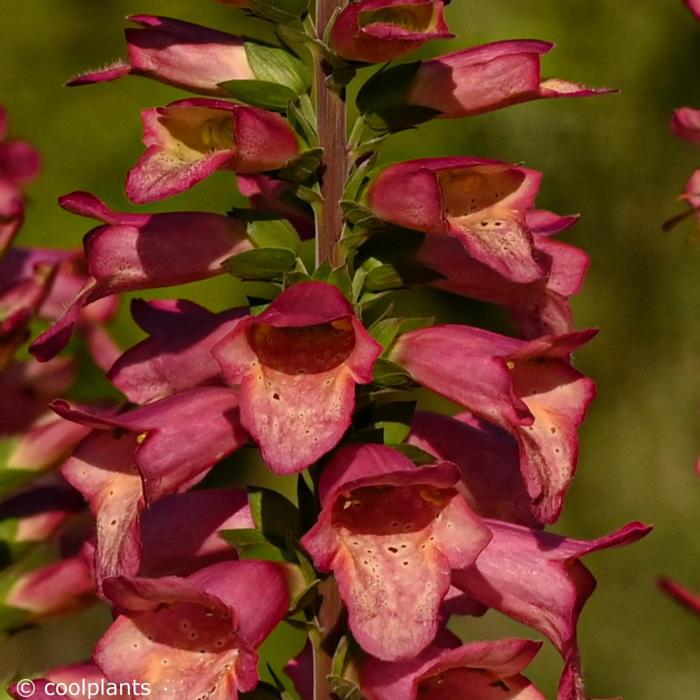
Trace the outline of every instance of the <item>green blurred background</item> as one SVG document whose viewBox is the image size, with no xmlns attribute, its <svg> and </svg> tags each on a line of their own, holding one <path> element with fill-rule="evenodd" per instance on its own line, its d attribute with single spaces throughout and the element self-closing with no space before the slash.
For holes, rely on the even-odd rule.
<svg viewBox="0 0 700 700">
<path fill-rule="evenodd" d="M 541 38 L 559 45 L 544 61 L 544 75 L 621 88 L 620 95 L 584 100 L 541 101 L 466 120 L 438 122 L 395 137 L 383 153 L 386 160 L 453 154 L 476 155 L 523 163 L 546 173 L 538 204 L 562 213 L 582 212 L 581 222 L 564 239 L 586 248 L 593 260 L 585 290 L 574 302 L 578 325 L 600 327 L 600 336 L 577 356 L 578 367 L 598 380 L 599 395 L 582 430 L 579 471 L 557 530 L 581 537 L 595 537 L 637 518 L 656 525 L 652 536 L 628 549 L 601 553 L 586 560 L 599 579 L 599 588 L 584 611 L 579 629 L 590 695 L 598 698 L 621 694 L 628 700 L 691 700 L 700 697 L 700 621 L 658 593 L 654 577 L 665 572 L 700 590 L 700 483 L 692 469 L 700 444 L 698 435 L 700 400 L 700 255 L 694 223 L 688 222 L 668 236 L 660 231 L 661 222 L 682 208 L 675 198 L 699 158 L 694 148 L 669 136 L 667 125 L 672 108 L 686 104 L 700 106 L 700 28 L 678 0 L 491 0 L 461 0 L 448 7 L 448 21 L 459 38 L 429 47 L 434 54 L 502 38 Z M 31 190 L 27 221 L 20 242 L 63 247 L 78 245 L 90 223 L 62 211 L 54 204 L 57 196 L 78 188 L 92 191 L 116 208 L 129 208 L 121 189 L 125 173 L 141 152 L 139 110 L 184 96 L 180 91 L 137 78 L 106 85 L 67 90 L 61 84 L 74 73 L 106 63 L 123 54 L 122 19 L 129 13 L 166 14 L 239 33 L 254 31 L 255 24 L 220 4 L 190 0 L 38 0 L 22 3 L 0 2 L 3 30 L 0 45 L 0 102 L 8 105 L 12 133 L 30 140 L 43 151 L 44 172 Z M 57 621 L 1 643 L 0 678 L 84 657 L 109 617 L 97 608 L 68 621 Z M 223 212 L 237 200 L 228 175 L 219 173 L 190 192 L 152 207 L 150 211 L 194 207 Z M 189 286 L 185 294 L 217 310 L 239 300 L 240 291 L 229 278 Z M 459 627 L 468 638 L 526 631 L 492 614 Z M 545 651 L 531 675 L 552 698 L 560 667 L 555 652 Z M 126 313 L 121 316 L 116 334 L 125 345 L 138 337 Z M 171 289 L 150 296 L 174 296 Z"/>
</svg>

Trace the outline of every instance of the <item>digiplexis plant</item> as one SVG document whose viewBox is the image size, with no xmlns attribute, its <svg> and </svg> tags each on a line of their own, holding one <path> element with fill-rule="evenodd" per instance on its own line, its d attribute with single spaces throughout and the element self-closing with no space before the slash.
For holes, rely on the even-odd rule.
<svg viewBox="0 0 700 700">
<path fill-rule="evenodd" d="M 308 645 L 285 668 L 302 699 L 498 700 L 544 697 L 523 674 L 540 647 L 536 640 L 461 640 L 446 628 L 451 618 L 497 610 L 548 638 L 564 659 L 558 700 L 586 700 L 576 630 L 579 615 L 596 582 L 581 560 L 588 553 L 636 541 L 650 530 L 638 522 L 589 542 L 544 531 L 559 518 L 577 463 L 579 426 L 595 393 L 594 382 L 572 366 L 572 354 L 596 333 L 574 328 L 569 299 L 580 290 L 588 263 L 585 252 L 551 238 L 577 221 L 535 207 L 542 174 L 525 166 L 464 155 L 379 165 L 379 148 L 394 133 L 433 119 L 455 119 L 541 98 L 589 96 L 608 91 L 541 76 L 551 44 L 533 40 L 500 41 L 423 61 L 392 63 L 431 40 L 449 37 L 443 0 L 319 0 L 246 0 L 225 3 L 256 17 L 277 40 L 262 42 L 170 18 L 138 15 L 126 33 L 127 59 L 70 80 L 74 87 L 136 74 L 199 94 L 142 111 L 145 151 L 126 177 L 126 196 L 141 205 L 191 189 L 215 171 L 229 172 L 252 208 L 214 212 L 120 213 L 85 191 L 60 197 L 61 207 L 100 222 L 84 238 L 84 273 L 60 303 L 48 304 L 46 291 L 68 263 L 45 252 L 11 250 L 3 260 L 17 280 L 2 290 L 4 354 L 9 356 L 27 316 L 50 307 L 54 321 L 29 347 L 38 361 L 7 366 L 1 380 L 11 386 L 42 376 L 43 402 L 20 413 L 44 422 L 6 429 L 26 437 L 60 421 L 62 468 L 53 478 L 72 498 L 64 517 L 75 507 L 77 489 L 89 506 L 93 526 L 68 562 L 89 577 L 89 589 L 113 607 L 115 617 L 89 660 L 45 673 L 35 697 L 49 697 L 50 682 L 79 680 L 147 684 L 154 699 L 293 698 L 282 669 L 268 663 L 268 682 L 259 682 L 260 646 L 276 626 L 303 631 Z M 251 304 L 217 313 L 185 299 L 132 302 L 132 316 L 148 337 L 124 352 L 115 352 L 99 323 L 115 295 L 228 274 L 240 279 Z M 514 320 L 514 337 L 464 323 L 443 323 L 438 303 L 432 315 L 407 317 L 396 311 L 407 292 L 427 295 L 436 289 L 506 307 Z M 85 334 L 109 380 L 126 397 L 121 404 L 86 405 L 61 395 L 69 382 L 57 353 L 74 346 L 75 331 Z M 9 241 L 22 217 L 20 185 L 34 173 L 33 151 L 15 141 L 2 144 L 3 240 Z M 279 490 L 235 486 L 239 450 L 253 451 L 280 480 Z M 5 604 L 39 612 L 31 583 L 13 589 Z M 355 123 L 347 129 L 347 84 L 360 79 Z M 4 504 L 5 512 L 21 513 L 22 493 Z M 388 60 L 368 77 L 359 69 Z M 415 410 L 432 393 L 431 410 Z"/>
</svg>

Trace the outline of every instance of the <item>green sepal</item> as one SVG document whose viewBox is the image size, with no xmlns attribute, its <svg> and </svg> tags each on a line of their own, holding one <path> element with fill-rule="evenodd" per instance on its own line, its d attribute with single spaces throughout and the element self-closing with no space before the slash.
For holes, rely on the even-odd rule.
<svg viewBox="0 0 700 700">
<path fill-rule="evenodd" d="M 346 267 L 342 266 L 337 268 L 332 268 L 327 261 L 317 268 L 313 275 L 314 280 L 327 282 L 337 287 L 349 301 L 353 302 L 352 282 Z"/>
<path fill-rule="evenodd" d="M 308 0 L 250 0 L 250 8 L 252 12 L 258 16 L 276 23 L 289 23 L 298 20 L 307 12 Z"/>
<path fill-rule="evenodd" d="M 412 386 L 414 382 L 411 376 L 405 369 L 394 363 L 384 358 L 380 357 L 375 363 L 373 370 L 373 382 L 379 385 L 389 387 L 407 387 Z"/>
<path fill-rule="evenodd" d="M 390 318 L 381 318 L 374 322 L 368 329 L 370 333 L 384 348 L 385 352 L 389 350 L 398 335 L 412 331 L 433 326 L 435 322 L 435 317 L 398 318 L 392 317 Z"/>
<path fill-rule="evenodd" d="M 297 232 L 290 222 L 285 219 L 274 218 L 266 219 L 262 218 L 249 222 L 247 226 L 247 233 L 248 237 L 257 248 L 266 248 L 287 249 L 292 251 L 297 255 L 301 246 L 301 241 Z"/>
<path fill-rule="evenodd" d="M 378 224 L 380 220 L 372 210 L 355 201 L 347 200 L 342 200 L 340 204 L 347 222 L 357 226 L 368 227 Z"/>
<path fill-rule="evenodd" d="M 0 603 L 0 632 L 10 632 L 25 627 L 32 622 L 32 617 L 30 612 L 24 609 L 6 605 Z"/>
<path fill-rule="evenodd" d="M 284 49 L 251 42 L 245 42 L 245 49 L 251 68 L 257 80 L 283 86 L 289 89 L 295 96 L 307 93 L 311 86 L 309 71 L 303 62 Z"/>
<path fill-rule="evenodd" d="M 365 115 L 366 122 L 373 130 L 383 133 L 400 131 L 417 125 L 438 116 L 440 112 L 434 109 L 406 104 L 412 86 L 421 65 L 420 61 L 388 67 L 377 72 L 364 84 L 357 96 L 357 106 L 360 112 Z"/>
<path fill-rule="evenodd" d="M 362 700 L 363 696 L 358 685 L 353 678 L 347 677 L 350 670 L 351 663 L 349 659 L 351 650 L 351 642 L 347 636 L 343 636 L 340 640 L 336 649 L 332 660 L 329 678 L 332 691 L 339 698 L 346 700 Z"/>
<path fill-rule="evenodd" d="M 249 490 L 249 504 L 252 516 L 256 526 L 269 541 L 278 542 L 284 544 L 297 539 L 301 534 L 301 525 L 299 511 L 291 502 L 278 492 L 259 487 Z"/>
<path fill-rule="evenodd" d="M 245 280 L 266 280 L 281 276 L 285 272 L 291 270 L 296 263 L 297 257 L 295 252 L 287 248 L 266 247 L 249 250 L 226 259 L 222 264 L 225 270 L 235 276 Z"/>
<path fill-rule="evenodd" d="M 288 108 L 289 104 L 296 99 L 297 94 L 287 86 L 268 81 L 256 80 L 232 80 L 219 83 L 219 86 L 225 89 L 233 99 L 253 106 L 284 113 Z"/>
<path fill-rule="evenodd" d="M 402 268 L 389 264 L 383 264 L 370 270 L 365 281 L 365 289 L 370 292 L 378 292 L 406 288 L 415 284 L 426 284 L 444 277 L 431 269 L 418 266 L 407 266 Z"/>
<path fill-rule="evenodd" d="M 278 175 L 282 179 L 301 184 L 309 179 L 318 169 L 323 161 L 324 149 L 320 147 L 314 147 L 301 152 L 293 161 L 279 171 Z"/>
</svg>

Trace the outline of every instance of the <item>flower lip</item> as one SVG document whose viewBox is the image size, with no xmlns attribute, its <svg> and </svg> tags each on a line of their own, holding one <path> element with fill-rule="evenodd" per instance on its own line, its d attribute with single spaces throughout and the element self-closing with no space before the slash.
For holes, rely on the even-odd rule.
<svg viewBox="0 0 700 700">
<path fill-rule="evenodd" d="M 447 38 L 453 36 L 449 31 L 443 19 L 443 8 L 442 3 L 437 3 L 432 0 L 375 0 L 366 3 L 359 9 L 358 24 L 363 32 L 378 38 L 411 39 L 425 39 L 427 34 L 433 38 Z"/>
</svg>

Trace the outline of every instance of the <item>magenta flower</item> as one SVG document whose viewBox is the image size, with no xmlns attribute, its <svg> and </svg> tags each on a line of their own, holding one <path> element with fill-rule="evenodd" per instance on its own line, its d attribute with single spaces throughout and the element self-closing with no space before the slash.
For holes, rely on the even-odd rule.
<svg viewBox="0 0 700 700">
<path fill-rule="evenodd" d="M 274 179 L 265 175 L 238 175 L 237 182 L 240 193 L 249 199 L 254 208 L 262 211 L 271 212 L 290 221 L 303 241 L 314 237 L 315 227 L 313 212 L 310 207 L 295 196 L 290 183 Z"/>
<path fill-rule="evenodd" d="M 6 541 L 21 545 L 42 542 L 49 539 L 60 532 L 70 517 L 84 508 L 84 504 L 79 494 L 73 489 L 63 484 L 35 486 L 0 503 L 0 521 L 14 521 L 10 532 L 5 535 Z"/>
<path fill-rule="evenodd" d="M 324 470 L 319 487 L 322 509 L 317 523 L 301 540 L 320 571 L 333 572 L 349 615 L 349 625 L 355 638 L 365 651 L 383 660 L 392 661 L 414 657 L 433 640 L 438 630 L 438 612 L 450 586 L 451 570 L 470 566 L 489 541 L 488 531 L 457 491 L 459 473 L 454 464 L 442 462 L 434 467 L 417 468 L 403 455 L 383 445 L 354 445 L 343 448 Z"/>
<path fill-rule="evenodd" d="M 258 108 L 240 105 L 221 100 L 194 98 L 174 102 L 165 107 L 142 111 L 146 151 L 129 173 L 126 183 L 126 194 L 135 203 L 153 202 L 186 191 L 215 171 L 223 168 L 246 174 L 277 170 L 295 158 L 299 151 L 297 137 L 284 119 L 278 115 Z"/>
<path fill-rule="evenodd" d="M 453 572 L 453 584 L 474 599 L 538 630 L 550 639 L 565 659 L 566 664 L 559 695 L 560 700 L 584 700 L 580 676 L 580 665 L 576 633 L 576 626 L 580 612 L 596 585 L 594 577 L 578 559 L 587 554 L 612 547 L 627 545 L 639 540 L 650 532 L 651 528 L 640 523 L 632 523 L 609 535 L 592 541 L 577 540 L 498 521 L 486 521 L 493 537 L 474 564 L 463 570 Z"/>
<path fill-rule="evenodd" d="M 407 369 L 418 383 L 464 406 L 479 417 L 508 431 L 517 439 L 520 447 L 521 467 L 536 517 L 543 523 L 555 522 L 560 512 L 564 496 L 573 476 L 578 454 L 577 430 L 595 393 L 595 384 L 572 367 L 570 361 L 571 352 L 594 336 L 596 331 L 591 330 L 557 336 L 547 336 L 531 341 L 522 341 L 467 326 L 445 325 L 414 331 L 401 336 L 391 352 L 391 359 Z"/>
<path fill-rule="evenodd" d="M 518 103 L 544 98 L 567 97 L 583 97 L 612 92 L 606 88 L 589 88 L 581 84 L 559 79 L 541 79 L 540 57 L 554 48 L 552 43 L 533 40 L 512 40 L 492 43 L 456 52 L 421 63 L 409 87 L 404 100 L 407 104 L 436 110 L 444 118 L 464 117 L 494 110 Z M 390 79 L 391 74 L 387 73 L 386 80 Z"/>
<path fill-rule="evenodd" d="M 143 404 L 196 387 L 222 384 L 221 368 L 212 355 L 212 348 L 235 328 L 248 309 L 234 309 L 218 313 L 214 313 L 192 302 L 181 300 L 147 302 L 137 299 L 132 301 L 131 307 L 133 319 L 149 336 L 119 357 L 108 373 L 109 379 L 134 403 Z"/>
<path fill-rule="evenodd" d="M 700 615 L 700 594 L 694 592 L 675 581 L 665 577 L 661 577 L 658 582 L 662 590 L 684 607 L 699 615 Z"/>
<path fill-rule="evenodd" d="M 75 408 L 62 400 L 51 404 L 59 414 L 69 419 L 99 429 L 83 441 L 62 468 L 64 478 L 83 494 L 96 518 L 95 574 L 98 584 L 107 577 L 123 573 L 132 574 L 137 572 L 140 564 L 139 515 L 146 503 L 150 504 L 169 494 L 187 490 L 200 481 L 215 463 L 244 444 L 248 438 L 238 422 L 237 396 L 227 388 L 198 388 L 120 415 L 108 417 Z"/>
<path fill-rule="evenodd" d="M 685 4 L 698 20 L 700 22 L 700 0 L 684 0 Z"/>
<path fill-rule="evenodd" d="M 72 684 L 79 684 L 77 688 L 82 689 L 82 684 L 86 683 L 86 690 L 99 691 L 100 683 L 107 683 L 104 675 L 93 663 L 87 662 L 52 669 L 46 673 L 45 677 L 33 680 L 33 690 L 31 696 L 32 700 L 51 700 L 56 697 L 56 684 L 65 683 L 68 688 Z M 107 700 L 109 696 L 101 694 L 91 694 L 90 698 L 80 690 L 79 694 L 71 693 L 60 696 L 70 700 Z M 17 700 L 26 700 L 27 696 L 25 688 L 16 683 L 7 690 L 11 697 Z"/>
<path fill-rule="evenodd" d="M 40 156 L 36 149 L 25 141 L 7 138 L 7 117 L 5 108 L 0 105 L 0 257 L 21 227 L 24 215 L 24 197 L 22 193 L 22 187 L 36 178 L 41 165 Z"/>
<path fill-rule="evenodd" d="M 370 186 L 368 197 L 369 204 L 379 217 L 393 224 L 439 236 L 449 236 L 458 240 L 470 258 L 493 270 L 510 282 L 525 284 L 546 278 L 544 263 L 537 258 L 532 235 L 527 226 L 526 213 L 533 208 L 542 175 L 533 170 L 501 162 L 475 158 L 455 157 L 409 161 L 393 165 L 383 170 Z"/>
<path fill-rule="evenodd" d="M 466 413 L 453 417 L 429 412 L 417 411 L 414 417 L 408 442 L 443 460 L 452 462 L 460 468 L 462 483 L 462 492 L 472 509 L 482 517 L 493 518 L 535 527 L 542 527 L 533 514 L 531 500 L 524 483 L 520 467 L 520 459 L 517 441 L 506 431 Z"/>
<path fill-rule="evenodd" d="M 487 642 L 474 642 L 462 645 L 458 638 L 447 632 L 443 632 L 440 639 L 414 658 L 399 663 L 389 663 L 368 657 L 361 666 L 361 683 L 364 696 L 369 700 L 453 700 L 467 697 L 471 700 L 546 700 L 544 696 L 521 673 L 539 651 L 541 643 L 520 639 L 505 639 Z"/>
<path fill-rule="evenodd" d="M 111 81 L 128 74 L 144 76 L 194 92 L 207 95 L 226 96 L 227 92 L 218 84 L 230 80 L 253 80 L 255 76 L 248 61 L 243 39 L 220 31 L 171 18 L 146 15 L 134 15 L 127 19 L 142 26 L 125 30 L 128 52 L 127 62 L 119 61 L 107 68 L 81 74 L 70 80 L 66 85 L 74 86 Z"/>
<path fill-rule="evenodd" d="M 672 132 L 678 137 L 692 143 L 700 143 L 700 110 L 693 109 L 688 107 L 683 107 L 674 111 L 670 126 Z"/>
<path fill-rule="evenodd" d="M 576 222 L 577 217 L 558 217 L 548 212 L 532 210 L 526 214 L 526 226 L 533 235 L 533 257 L 545 269 L 545 277 L 528 283 L 513 282 L 486 265 L 470 256 L 459 240 L 449 236 L 427 236 L 417 254 L 417 262 L 439 273 L 442 277 L 431 284 L 436 287 L 457 294 L 505 306 L 509 311 L 522 335 L 528 338 L 549 334 L 559 334 L 571 332 L 574 326 L 569 298 L 580 291 L 590 262 L 589 256 L 582 249 L 548 238 Z"/>
<path fill-rule="evenodd" d="M 175 697 L 206 698 L 237 698 L 239 691 L 253 690 L 258 682 L 256 649 L 286 614 L 289 602 L 288 584 L 283 568 L 270 562 L 254 561 L 235 561 L 213 564 L 185 578 L 171 577 L 157 579 L 119 578 L 106 581 L 105 588 L 108 596 L 122 612 L 99 642 L 93 659 L 109 681 L 149 683 L 153 700 L 169 700 Z"/>
<path fill-rule="evenodd" d="M 359 0 L 348 5 L 337 17 L 330 35 L 330 47 L 344 59 L 368 63 L 375 63 L 392 60 L 419 48 L 429 40 L 453 37 L 444 20 L 444 0 Z"/>
<path fill-rule="evenodd" d="M 71 557 L 41 567 L 19 575 L 5 595 L 4 604 L 22 610 L 33 620 L 61 614 L 83 607 L 93 600 L 94 583 L 88 565 L 79 557 Z"/>
<path fill-rule="evenodd" d="M 350 425 L 355 402 L 355 384 L 368 384 L 372 378 L 372 367 L 383 349 L 367 332 L 355 315 L 352 307 L 336 286 L 323 282 L 306 282 L 289 287 L 260 315 L 241 320 L 232 332 L 214 347 L 213 354 L 220 365 L 226 382 L 240 388 L 241 423 L 260 446 L 263 458 L 273 471 L 282 474 L 298 472 L 324 455 L 336 445 Z"/>
<path fill-rule="evenodd" d="M 84 246 L 89 278 L 54 325 L 37 338 L 30 347 L 30 351 L 42 361 L 53 357 L 67 344 L 85 306 L 112 294 L 149 288 L 182 284 L 222 274 L 224 270 L 221 264 L 226 258 L 252 248 L 242 223 L 223 215 L 201 212 L 183 212 L 152 214 L 125 214 L 113 212 L 94 196 L 83 192 L 75 192 L 60 198 L 60 205 L 69 211 L 105 222 L 85 235 Z"/>
</svg>

